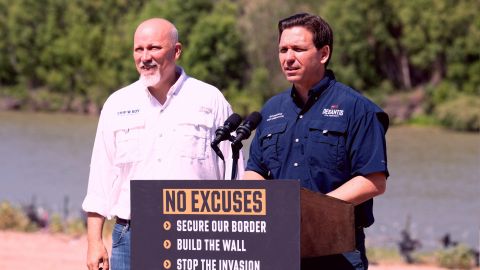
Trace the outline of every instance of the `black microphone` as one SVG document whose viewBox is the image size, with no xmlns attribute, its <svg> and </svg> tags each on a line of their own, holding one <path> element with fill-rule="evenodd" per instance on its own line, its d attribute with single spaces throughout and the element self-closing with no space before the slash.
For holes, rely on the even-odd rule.
<svg viewBox="0 0 480 270">
<path fill-rule="evenodd" d="M 215 132 L 216 137 L 214 139 L 211 144 L 211 147 L 215 148 L 221 141 L 227 140 L 231 137 L 230 133 L 234 131 L 240 124 L 242 120 L 241 116 L 236 113 L 234 113 L 228 117 L 224 123 L 224 125 L 219 127 Z"/>
<path fill-rule="evenodd" d="M 261 121 L 262 119 L 262 115 L 258 112 L 252 112 L 245 120 L 236 130 L 236 132 L 237 136 L 233 139 L 232 144 L 232 145 L 236 145 L 240 143 L 243 140 L 247 140 L 250 136 L 252 131 L 255 130 L 258 125 Z"/>
</svg>

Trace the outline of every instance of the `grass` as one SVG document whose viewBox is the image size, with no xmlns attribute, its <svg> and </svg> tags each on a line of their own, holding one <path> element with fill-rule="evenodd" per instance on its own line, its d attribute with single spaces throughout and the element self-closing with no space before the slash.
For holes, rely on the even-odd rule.
<svg viewBox="0 0 480 270">
<path fill-rule="evenodd" d="M 465 269 L 463 270 L 475 269 L 475 258 L 476 254 L 473 253 L 473 250 L 462 244 L 459 245 L 439 250 L 424 252 L 413 252 L 412 255 L 414 262 L 413 264 L 422 265 L 429 265 L 442 267 L 448 269 Z M 402 264 L 406 263 L 405 261 L 397 249 L 393 248 L 382 248 L 375 247 L 371 248 L 367 248 L 367 256 L 371 264 Z"/>
</svg>

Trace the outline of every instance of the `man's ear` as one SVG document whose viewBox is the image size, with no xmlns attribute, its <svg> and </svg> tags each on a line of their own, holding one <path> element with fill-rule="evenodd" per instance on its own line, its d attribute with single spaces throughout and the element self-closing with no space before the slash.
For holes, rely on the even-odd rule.
<svg viewBox="0 0 480 270">
<path fill-rule="evenodd" d="M 175 59 L 178 60 L 180 58 L 182 50 L 182 44 L 178 42 L 175 45 Z"/>
<path fill-rule="evenodd" d="M 328 45 L 324 45 L 320 50 L 321 56 L 321 60 L 320 60 L 322 64 L 326 64 L 328 62 L 330 55 L 330 46 Z"/>
</svg>

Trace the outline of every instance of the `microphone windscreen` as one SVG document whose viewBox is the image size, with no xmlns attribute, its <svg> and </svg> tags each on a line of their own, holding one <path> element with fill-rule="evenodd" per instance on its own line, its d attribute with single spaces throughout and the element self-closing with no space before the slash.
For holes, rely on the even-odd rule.
<svg viewBox="0 0 480 270">
<path fill-rule="evenodd" d="M 228 130 L 231 132 L 232 132 L 241 124 L 242 120 L 241 116 L 239 114 L 235 113 L 234 113 L 228 117 L 224 124 L 226 126 L 228 126 Z"/>
<path fill-rule="evenodd" d="M 245 123 L 249 123 L 251 131 L 255 129 L 261 121 L 262 119 L 262 115 L 258 112 L 254 111 L 256 112 L 253 112 L 246 118 Z"/>
</svg>

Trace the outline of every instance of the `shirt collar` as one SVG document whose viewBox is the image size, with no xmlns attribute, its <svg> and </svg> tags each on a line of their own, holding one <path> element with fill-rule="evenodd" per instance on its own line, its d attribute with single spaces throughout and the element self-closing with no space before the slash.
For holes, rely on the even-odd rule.
<svg viewBox="0 0 480 270">
<path fill-rule="evenodd" d="M 169 100 L 172 95 L 177 95 L 180 90 L 181 89 L 183 84 L 186 80 L 188 77 L 183 68 L 179 66 L 176 66 L 176 71 L 175 69 L 176 74 L 180 73 L 180 75 L 176 82 L 172 85 L 167 93 L 167 100 Z M 151 94 L 148 89 L 147 87 L 143 87 L 145 92 L 149 98 L 151 102 L 158 102 Z M 141 81 L 136 81 L 139 82 Z"/>
<path fill-rule="evenodd" d="M 331 82 L 335 80 L 334 72 L 330 70 L 326 70 L 324 77 L 316 84 L 309 90 L 308 96 L 310 97 L 314 96 L 318 96 L 322 93 L 330 86 Z M 296 95 L 296 90 L 294 85 L 292 85 L 290 93 L 290 95 L 294 100 L 299 98 L 297 94 Z"/>
<path fill-rule="evenodd" d="M 308 95 L 308 99 L 306 104 L 303 104 L 303 102 L 297 93 L 294 85 L 292 85 L 290 93 L 290 95 L 293 101 L 299 108 L 303 108 L 303 110 L 308 110 L 311 106 L 324 91 L 329 88 L 331 84 L 335 81 L 335 77 L 333 71 L 329 70 L 326 70 L 323 78 L 309 90 Z"/>
<path fill-rule="evenodd" d="M 187 78 L 188 77 L 182 67 L 178 66 L 176 66 L 176 72 L 177 74 L 180 73 L 180 75 L 176 82 L 175 82 L 169 90 L 167 94 L 167 97 L 178 94 L 178 93 L 182 87 L 183 84 Z"/>
</svg>

